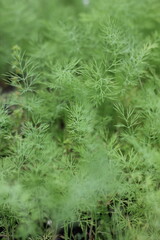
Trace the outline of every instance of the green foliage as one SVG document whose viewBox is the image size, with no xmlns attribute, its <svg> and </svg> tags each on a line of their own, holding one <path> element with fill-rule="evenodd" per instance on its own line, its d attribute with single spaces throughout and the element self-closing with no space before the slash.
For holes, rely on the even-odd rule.
<svg viewBox="0 0 160 240">
<path fill-rule="evenodd" d="M 85 5 L 83 1 L 60 0 L 37 0 L 31 1 L 21 0 L 0 0 L 0 70 L 1 74 L 0 107 L 0 235 L 5 239 L 12 239 L 19 238 L 31 240 L 39 239 L 53 239 L 60 227 L 64 229 L 63 239 L 73 239 L 74 226 L 77 222 L 81 227 L 83 234 L 77 233 L 74 239 L 83 239 L 108 240 L 128 240 L 159 239 L 160 232 L 159 228 L 160 216 L 159 206 L 160 198 L 159 188 L 160 184 L 160 123 L 159 119 L 160 111 L 159 71 L 160 59 L 160 33 L 159 29 L 160 19 L 160 0 L 123 0 L 117 1 L 91 0 Z M 52 221 L 48 230 L 43 229 L 44 221 Z M 5 84 L 12 87 L 12 92 L 7 91 Z"/>
</svg>

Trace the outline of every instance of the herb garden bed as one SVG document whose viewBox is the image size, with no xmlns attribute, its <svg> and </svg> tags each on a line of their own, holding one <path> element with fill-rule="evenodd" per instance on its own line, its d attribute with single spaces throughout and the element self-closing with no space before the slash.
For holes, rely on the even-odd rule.
<svg viewBox="0 0 160 240">
<path fill-rule="evenodd" d="M 143 240 L 158 240 L 160 235 L 160 213 L 159 209 L 160 197 L 160 120 L 160 44 L 160 4 L 159 0 L 106 0 L 75 1 L 71 0 L 14 0 L 0 0 L 0 7 L 0 185 L 0 239 L 5 240 Z"/>
</svg>

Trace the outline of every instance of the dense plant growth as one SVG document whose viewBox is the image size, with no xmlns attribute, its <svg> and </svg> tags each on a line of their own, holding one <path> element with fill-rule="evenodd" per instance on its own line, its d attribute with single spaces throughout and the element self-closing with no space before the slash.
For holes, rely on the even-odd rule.
<svg viewBox="0 0 160 240">
<path fill-rule="evenodd" d="M 158 240 L 160 235 L 160 132 L 160 44 L 160 0 L 92 0 L 88 1 L 74 0 L 0 0 L 0 69 L 1 77 L 0 84 L 1 88 L 0 97 L 0 239 L 18 239 L 39 240 L 46 239 L 133 240 Z"/>
</svg>

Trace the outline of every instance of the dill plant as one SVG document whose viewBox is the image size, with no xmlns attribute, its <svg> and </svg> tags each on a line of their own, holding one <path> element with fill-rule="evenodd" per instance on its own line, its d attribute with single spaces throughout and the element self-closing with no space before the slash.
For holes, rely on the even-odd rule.
<svg viewBox="0 0 160 240">
<path fill-rule="evenodd" d="M 56 239 L 59 229 L 63 229 L 62 239 L 93 239 L 98 240 L 107 239 L 128 240 L 159 239 L 159 230 L 160 214 L 159 209 L 160 193 L 159 189 L 160 179 L 160 154 L 159 150 L 160 136 L 159 66 L 160 62 L 159 29 L 160 20 L 159 11 L 160 4 L 158 0 L 132 0 L 98 1 L 44 0 L 36 1 L 15 0 L 14 4 L 9 0 L 0 0 L 0 33 L 1 37 L 0 48 L 1 91 L 0 100 L 0 234 L 3 239 Z M 14 90 L 10 92 L 4 91 L 4 80 Z M 83 232 L 74 234 L 74 227 L 77 222 Z M 50 221 L 49 230 L 44 230 L 44 221 Z"/>
</svg>

